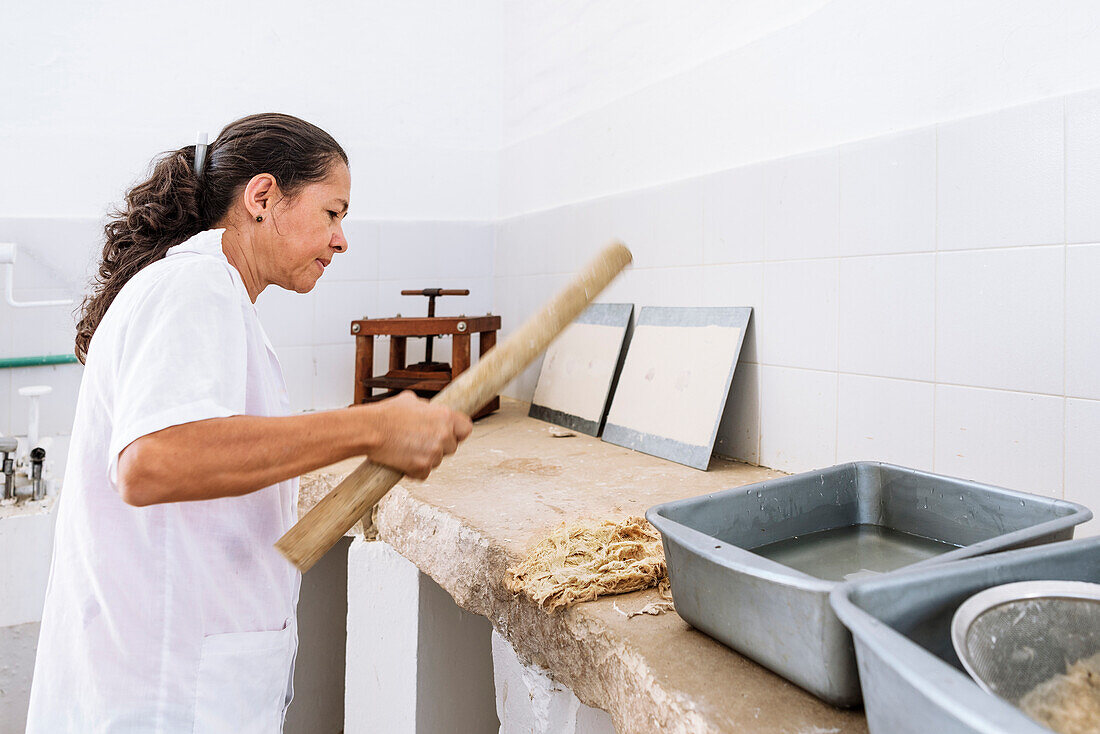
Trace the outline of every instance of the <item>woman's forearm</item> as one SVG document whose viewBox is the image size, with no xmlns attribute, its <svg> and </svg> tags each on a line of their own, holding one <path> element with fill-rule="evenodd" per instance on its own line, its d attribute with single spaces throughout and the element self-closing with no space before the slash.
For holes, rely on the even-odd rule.
<svg viewBox="0 0 1100 734">
<path fill-rule="evenodd" d="M 468 417 L 440 405 L 432 404 L 407 391 L 395 397 L 372 404 L 324 412 L 284 417 L 239 416 L 202 420 L 170 427 L 135 440 L 119 454 L 118 487 L 123 501 L 138 506 L 167 502 L 213 499 L 246 494 L 350 457 L 368 455 L 372 460 L 422 480 L 471 433 L 473 425 Z"/>
<path fill-rule="evenodd" d="M 363 407 L 283 417 L 237 416 L 204 420 L 174 426 L 140 438 L 124 449 L 119 458 L 119 491 L 125 501 L 138 506 L 165 502 L 212 499 L 246 494 L 350 457 L 364 455 L 380 444 L 384 420 L 377 410 L 370 421 L 363 412 L 372 408 Z"/>
</svg>

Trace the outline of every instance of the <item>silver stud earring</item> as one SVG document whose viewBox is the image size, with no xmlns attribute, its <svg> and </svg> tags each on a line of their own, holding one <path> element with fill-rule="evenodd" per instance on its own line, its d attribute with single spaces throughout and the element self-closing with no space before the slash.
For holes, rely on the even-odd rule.
<svg viewBox="0 0 1100 734">
<path fill-rule="evenodd" d="M 257 223 L 258 222 L 262 222 L 263 221 L 263 217 L 262 215 L 258 215 L 256 218 Z"/>
</svg>

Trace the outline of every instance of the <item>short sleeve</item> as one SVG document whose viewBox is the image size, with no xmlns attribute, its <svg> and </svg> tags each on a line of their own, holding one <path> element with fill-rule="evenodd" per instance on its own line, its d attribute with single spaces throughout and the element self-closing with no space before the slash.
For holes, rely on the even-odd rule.
<svg viewBox="0 0 1100 734">
<path fill-rule="evenodd" d="M 124 320 L 115 353 L 116 368 L 108 462 L 108 481 L 117 489 L 118 456 L 136 439 L 175 425 L 246 413 L 247 341 L 241 294 L 224 264 L 210 257 L 208 262 L 198 262 L 164 275 L 140 298 L 128 304 L 131 309 Z"/>
</svg>

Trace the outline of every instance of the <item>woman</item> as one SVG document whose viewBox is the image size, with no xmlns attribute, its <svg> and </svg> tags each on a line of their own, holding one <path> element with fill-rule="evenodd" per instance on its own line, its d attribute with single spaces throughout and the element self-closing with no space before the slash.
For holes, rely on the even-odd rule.
<svg viewBox="0 0 1100 734">
<path fill-rule="evenodd" d="M 262 114 L 235 121 L 212 142 L 198 172 L 194 145 L 167 154 L 156 164 L 150 179 L 129 191 L 124 208 L 109 222 L 96 287 L 83 304 L 75 351 L 85 364 L 57 521 L 54 552 L 31 695 L 28 732 L 230 732 L 280 732 L 289 697 L 296 640 L 295 612 L 300 576 L 272 545 L 296 521 L 297 477 L 307 471 L 361 454 L 422 479 L 471 432 L 468 418 L 406 394 L 377 404 L 291 417 L 279 363 L 257 317 L 254 301 L 268 285 L 308 293 L 337 254 L 348 249 L 341 223 L 348 209 L 350 182 L 346 153 L 320 128 L 288 115 Z"/>
</svg>

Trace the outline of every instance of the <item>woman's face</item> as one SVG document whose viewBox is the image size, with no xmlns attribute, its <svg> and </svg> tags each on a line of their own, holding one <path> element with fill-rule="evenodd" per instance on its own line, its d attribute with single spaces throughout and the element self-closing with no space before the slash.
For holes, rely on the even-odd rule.
<svg viewBox="0 0 1100 734">
<path fill-rule="evenodd" d="M 305 185 L 294 197 L 284 197 L 275 204 L 268 222 L 263 222 L 263 229 L 271 235 L 267 249 L 268 269 L 266 280 L 283 288 L 301 293 L 310 292 L 336 253 L 347 251 L 348 244 L 342 229 L 342 220 L 346 215 L 350 199 L 350 173 L 343 161 L 336 161 L 324 180 Z"/>
</svg>

